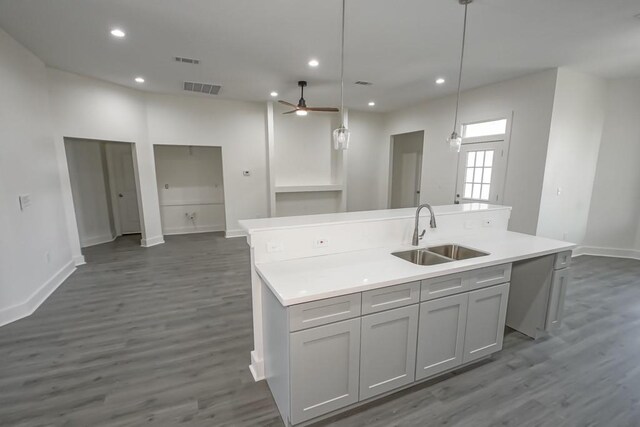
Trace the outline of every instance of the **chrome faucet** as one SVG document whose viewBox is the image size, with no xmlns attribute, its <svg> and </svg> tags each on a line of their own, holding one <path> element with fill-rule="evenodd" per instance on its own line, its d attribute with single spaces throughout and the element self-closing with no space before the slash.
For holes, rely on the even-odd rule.
<svg viewBox="0 0 640 427">
<path fill-rule="evenodd" d="M 435 229 L 433 228 L 437 228 L 435 215 L 431 206 L 425 203 L 418 206 L 417 208 L 415 220 L 415 226 L 413 234 L 412 243 L 413 246 L 419 246 L 419 240 L 422 239 L 426 232 L 426 229 L 421 232 L 423 233 L 418 234 L 419 226 L 419 221 L 420 211 L 425 207 L 429 210 L 430 214 L 430 228 Z"/>
</svg>

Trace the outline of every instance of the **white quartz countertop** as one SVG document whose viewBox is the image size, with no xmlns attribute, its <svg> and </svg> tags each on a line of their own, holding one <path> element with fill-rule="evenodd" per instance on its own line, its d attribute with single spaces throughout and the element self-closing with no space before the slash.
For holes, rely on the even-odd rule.
<svg viewBox="0 0 640 427">
<path fill-rule="evenodd" d="M 438 240 L 428 237 L 420 243 L 420 247 L 433 246 L 446 243 L 454 243 L 487 252 L 491 255 L 429 266 L 420 266 L 391 255 L 392 252 L 414 249 L 414 247 L 405 245 L 348 252 L 336 254 L 257 264 L 255 269 L 283 306 L 303 303 L 377 288 L 489 266 L 512 262 L 573 249 L 575 245 L 571 243 L 507 231 L 488 230 Z"/>
</svg>

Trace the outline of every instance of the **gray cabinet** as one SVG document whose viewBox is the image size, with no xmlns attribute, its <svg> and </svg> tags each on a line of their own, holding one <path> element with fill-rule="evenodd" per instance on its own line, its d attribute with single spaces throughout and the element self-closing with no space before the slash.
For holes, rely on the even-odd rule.
<svg viewBox="0 0 640 427">
<path fill-rule="evenodd" d="M 360 318 L 356 318 L 289 334 L 290 336 L 290 379 L 291 423 L 296 424 L 330 412 L 358 401 L 360 353 Z"/>
<path fill-rule="evenodd" d="M 467 363 L 500 350 L 502 347 L 509 290 L 509 283 L 499 285 L 474 291 L 469 293 L 467 324 L 465 334 L 463 363 Z"/>
<path fill-rule="evenodd" d="M 463 351 L 468 302 L 468 294 L 466 293 L 425 302 L 420 305 L 418 335 L 417 362 L 416 381 L 453 368 L 461 364 L 463 360 Z"/>
<path fill-rule="evenodd" d="M 568 268 L 553 271 L 545 324 L 545 330 L 549 330 L 554 327 L 561 326 L 566 290 L 570 275 L 570 269 Z"/>
<path fill-rule="evenodd" d="M 415 377 L 416 343 L 418 324 L 418 304 L 412 305 L 362 317 L 360 376 L 360 401 L 414 382 Z"/>
</svg>

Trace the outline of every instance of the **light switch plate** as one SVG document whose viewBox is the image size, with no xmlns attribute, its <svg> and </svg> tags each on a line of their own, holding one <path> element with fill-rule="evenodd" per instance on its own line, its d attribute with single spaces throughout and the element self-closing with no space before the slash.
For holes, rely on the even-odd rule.
<svg viewBox="0 0 640 427">
<path fill-rule="evenodd" d="M 19 195 L 19 198 L 20 208 L 23 212 L 27 207 L 31 206 L 31 195 L 29 194 L 21 194 L 23 195 Z"/>
</svg>

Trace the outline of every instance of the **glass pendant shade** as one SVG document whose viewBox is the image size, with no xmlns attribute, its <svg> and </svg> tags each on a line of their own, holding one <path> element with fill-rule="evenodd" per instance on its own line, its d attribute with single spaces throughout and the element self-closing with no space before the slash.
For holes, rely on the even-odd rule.
<svg viewBox="0 0 640 427">
<path fill-rule="evenodd" d="M 341 126 L 333 131 L 333 135 L 334 147 L 335 150 L 344 150 L 348 149 L 350 138 L 350 134 L 351 136 L 350 130 L 343 126 Z"/>
<path fill-rule="evenodd" d="M 455 133 L 455 130 L 447 140 L 448 145 L 451 152 L 460 152 L 462 140 L 456 131 Z"/>
<path fill-rule="evenodd" d="M 296 110 L 295 114 L 299 116 L 307 116 L 308 112 L 305 110 L 299 109 L 297 110 Z"/>
</svg>

